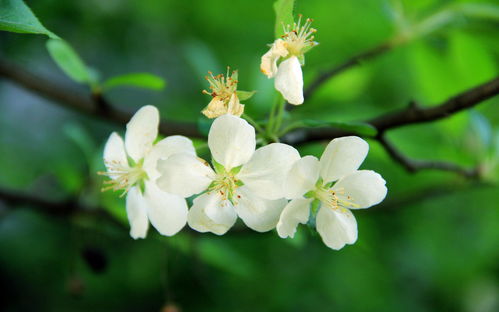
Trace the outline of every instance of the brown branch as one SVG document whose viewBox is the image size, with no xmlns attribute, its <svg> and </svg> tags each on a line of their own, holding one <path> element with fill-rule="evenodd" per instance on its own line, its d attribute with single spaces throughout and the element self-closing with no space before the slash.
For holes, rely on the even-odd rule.
<svg viewBox="0 0 499 312">
<path fill-rule="evenodd" d="M 381 116 L 363 121 L 363 122 L 371 125 L 376 128 L 379 134 L 383 134 L 386 131 L 409 125 L 434 121 L 446 118 L 456 113 L 474 106 L 499 94 L 499 77 L 498 77 L 459 94 L 436 106 L 426 107 L 422 107 L 413 102 L 405 108 L 381 115 Z M 295 130 L 285 135 L 282 141 L 292 145 L 301 144 L 314 141 L 327 140 L 347 135 L 356 135 L 355 132 L 335 128 L 325 127 L 319 128 L 303 128 Z"/>
<path fill-rule="evenodd" d="M 392 41 L 388 41 L 366 51 L 356 55 L 347 60 L 343 63 L 335 67 L 323 72 L 312 81 L 309 85 L 304 92 L 304 97 L 307 98 L 311 97 L 314 92 L 328 80 L 333 77 L 346 70 L 361 63 L 374 58 L 389 51 L 394 45 Z"/>
<path fill-rule="evenodd" d="M 44 78 L 29 72 L 12 63 L 0 60 L 0 77 L 8 79 L 28 90 L 43 96 L 67 108 L 89 115 L 121 124 L 126 124 L 134 114 L 115 109 L 101 94 L 87 95 L 81 93 L 73 90 L 66 90 Z M 160 133 L 167 135 L 179 134 L 191 137 L 205 137 L 199 132 L 195 123 L 178 122 L 170 121 L 162 121 L 160 125 Z"/>
<path fill-rule="evenodd" d="M 479 169 L 477 168 L 470 169 L 462 167 L 453 163 L 448 162 L 436 161 L 425 161 L 412 159 L 406 156 L 395 147 L 392 143 L 388 141 L 385 135 L 380 135 L 376 138 L 387 152 L 392 159 L 403 166 L 407 171 L 411 173 L 415 173 L 422 170 L 436 170 L 452 172 L 462 176 L 466 178 L 473 179 L 479 178 Z"/>
</svg>

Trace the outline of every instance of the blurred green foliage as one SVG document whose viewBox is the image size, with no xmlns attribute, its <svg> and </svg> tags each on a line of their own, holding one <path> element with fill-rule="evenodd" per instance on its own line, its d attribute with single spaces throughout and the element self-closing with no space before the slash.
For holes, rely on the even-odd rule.
<svg viewBox="0 0 499 312">
<path fill-rule="evenodd" d="M 408 175 L 374 140 L 365 166 L 383 174 L 390 192 L 384 204 L 358 213 L 359 242 L 336 253 L 324 246 L 317 235 L 302 227 L 294 240 L 281 240 L 274 232 L 264 234 L 237 232 L 221 237 L 197 234 L 187 228 L 173 238 L 164 238 L 151 231 L 147 240 L 133 241 L 124 229 L 96 216 L 53 217 L 37 211 L 37 206 L 12 209 L 0 201 L 0 284 L 9 286 L 0 295 L 0 309 L 7 311 L 157 311 L 171 302 L 183 311 L 493 311 L 499 310 L 499 215 L 497 186 L 474 185 L 450 173 L 428 171 Z M 148 72 L 168 80 L 168 87 L 161 92 L 113 87 L 105 94 L 118 108 L 131 111 L 149 103 L 157 106 L 167 119 L 197 121 L 209 98 L 201 94 L 207 71 L 224 72 L 227 65 L 239 70 L 239 85 L 242 90 L 258 90 L 246 103 L 247 114 L 258 119 L 266 115 L 274 99 L 273 83 L 259 72 L 260 57 L 275 38 L 273 1 L 214 0 L 74 1 L 40 0 L 26 2 L 46 27 L 71 44 L 86 64 L 97 71 L 101 81 L 130 72 Z M 356 54 L 407 32 L 417 25 L 425 31 L 379 57 L 345 72 L 327 82 L 312 98 L 292 112 L 293 119 L 343 123 L 373 117 L 416 100 L 424 105 L 434 105 L 462 91 L 499 75 L 499 44 L 497 1 L 477 1 L 426 0 L 396 1 L 370 0 L 347 1 L 303 0 L 296 3 L 295 12 L 314 19 L 319 45 L 306 55 L 305 85 L 321 72 Z M 32 193 L 54 201 L 76 196 L 87 207 L 102 206 L 127 227 L 124 200 L 111 193 L 100 193 L 101 179 L 94 173 L 102 169 L 101 148 L 111 131 L 123 132 L 123 128 L 71 112 L 2 79 L 0 86 L 0 186 Z M 466 166 L 482 163 L 490 180 L 497 179 L 497 158 L 499 154 L 499 99 L 495 97 L 475 109 L 435 123 L 406 127 L 389 133 L 389 137 L 406 154 L 417 159 L 447 160 Z M 55 65 L 45 48 L 46 37 L 1 32 L 0 55 L 69 88 L 78 88 L 87 93 L 87 86 L 73 84 Z M 325 145 L 316 143 L 299 147 L 302 154 L 320 155 Z"/>
</svg>

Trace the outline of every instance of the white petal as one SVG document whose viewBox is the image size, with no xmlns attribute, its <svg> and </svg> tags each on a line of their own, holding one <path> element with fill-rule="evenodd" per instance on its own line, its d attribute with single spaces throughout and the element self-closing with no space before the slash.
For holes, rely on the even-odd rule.
<svg viewBox="0 0 499 312">
<path fill-rule="evenodd" d="M 341 179 L 334 185 L 332 189 L 335 190 L 341 200 L 353 203 L 349 208 L 353 209 L 356 208 L 368 208 L 381 202 L 385 198 L 387 193 L 386 182 L 378 173 L 370 170 L 360 170 L 346 176 Z"/>
<path fill-rule="evenodd" d="M 260 197 L 273 200 L 284 197 L 284 181 L 293 163 L 300 159 L 299 153 L 294 147 L 280 143 L 274 143 L 262 147 L 256 150 L 249 162 L 244 165 L 237 176 L 249 189 Z"/>
<path fill-rule="evenodd" d="M 136 161 L 138 161 L 144 157 L 151 150 L 153 142 L 157 138 L 159 122 L 159 113 L 156 107 L 149 105 L 147 105 L 138 110 L 127 125 L 127 128 L 125 138 L 125 144 L 128 155 Z"/>
<path fill-rule="evenodd" d="M 351 173 L 357 170 L 364 160 L 368 153 L 369 147 L 368 143 L 359 137 L 353 136 L 339 138 L 333 139 L 327 146 L 320 160 L 321 175 L 325 183 L 335 181 L 346 175 Z"/>
<path fill-rule="evenodd" d="M 299 199 L 294 199 L 288 203 L 282 212 L 277 225 L 277 231 L 280 237 L 283 238 L 289 237 L 293 238 L 296 232 L 296 229 L 299 223 L 305 224 L 308 222 L 310 213 L 310 205 L 314 199 L 305 199 L 297 198 Z"/>
<path fill-rule="evenodd" d="M 322 206 L 317 214 L 316 223 L 316 229 L 321 236 L 325 244 L 332 249 L 339 250 L 346 244 L 353 244 L 357 239 L 357 224 L 354 215 L 347 209 L 335 209 L 335 210 Z"/>
<path fill-rule="evenodd" d="M 199 193 L 207 189 L 215 176 L 215 174 L 208 164 L 196 157 L 190 154 L 175 154 L 164 160 L 159 160 L 157 166 L 160 176 L 156 181 L 157 185 L 164 191 L 169 193 L 178 195 L 186 198 Z"/>
<path fill-rule="evenodd" d="M 251 157 L 255 150 L 256 143 L 255 136 L 255 132 L 254 128 L 241 118 L 230 115 L 224 115 L 216 118 L 210 129 L 208 137 L 208 144 L 213 158 L 228 170 L 232 168 L 237 167 L 247 162 Z"/>
<path fill-rule="evenodd" d="M 119 166 L 127 168 L 129 167 L 125 150 L 124 143 L 121 137 L 117 133 L 113 132 L 110 136 L 104 148 L 103 158 L 107 169 L 110 173 L 116 170 Z M 112 175 L 109 177 L 114 178 L 118 176 L 116 176 Z"/>
<path fill-rule="evenodd" d="M 166 159 L 172 155 L 180 153 L 184 153 L 192 155 L 196 155 L 195 149 L 192 142 L 189 138 L 178 135 L 170 136 L 165 138 L 154 145 L 150 153 L 147 154 L 144 160 L 144 164 L 143 166 L 150 180 L 153 181 L 159 177 L 159 173 L 156 168 L 157 168 L 157 161 L 160 159 Z"/>
<path fill-rule="evenodd" d="M 306 193 L 314 189 L 315 185 L 319 178 L 319 162 L 317 158 L 313 156 L 305 156 L 294 163 L 287 175 L 284 185 L 285 197 L 290 199 L 295 198 L 301 198 Z"/>
<path fill-rule="evenodd" d="M 274 77 L 277 72 L 277 62 L 280 57 L 284 57 L 288 55 L 288 51 L 287 51 L 285 42 L 281 39 L 277 39 L 272 45 L 268 52 L 263 55 L 261 59 L 260 70 L 269 78 Z"/>
<path fill-rule="evenodd" d="M 233 226 L 237 219 L 237 215 L 229 201 L 223 199 L 216 193 L 205 193 L 195 199 L 193 205 L 189 211 L 188 216 L 188 223 L 190 227 L 199 232 L 211 232 L 218 235 L 223 235 Z M 211 215 L 216 217 L 217 221 L 216 221 L 207 216 L 207 209 Z"/>
<path fill-rule="evenodd" d="M 126 204 L 126 208 L 127 214 L 129 221 L 131 227 L 130 232 L 131 237 L 135 239 L 140 238 L 145 238 L 146 236 L 149 224 L 146 208 L 147 204 L 144 198 L 137 187 L 133 187 L 127 192 Z"/>
<path fill-rule="evenodd" d="M 259 232 L 264 232 L 275 228 L 282 210 L 287 203 L 286 199 L 270 200 L 261 198 L 244 186 L 239 188 L 235 199 L 237 203 L 234 207 L 238 215 L 249 228 Z"/>
<path fill-rule="evenodd" d="M 283 96 L 286 101 L 291 104 L 297 105 L 302 104 L 304 100 L 303 95 L 303 79 L 301 67 L 298 57 L 294 56 L 284 61 L 279 65 L 277 74 L 275 78 L 275 87 Z"/>
<path fill-rule="evenodd" d="M 179 196 L 170 194 L 162 191 L 153 183 L 148 183 L 146 183 L 144 197 L 147 203 L 147 214 L 152 225 L 157 229 L 160 234 L 167 236 L 171 236 L 177 233 L 186 225 L 188 209 L 185 199 Z"/>
</svg>

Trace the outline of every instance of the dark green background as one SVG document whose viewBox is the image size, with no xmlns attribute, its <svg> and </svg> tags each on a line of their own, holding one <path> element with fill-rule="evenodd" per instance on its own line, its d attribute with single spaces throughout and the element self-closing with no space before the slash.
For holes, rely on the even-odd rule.
<svg viewBox="0 0 499 312">
<path fill-rule="evenodd" d="M 499 199 L 497 185 L 490 184 L 497 176 L 497 170 L 487 172 L 487 183 L 475 184 L 451 173 L 426 171 L 409 175 L 385 153 L 376 141 L 370 141 L 371 151 L 363 167 L 383 174 L 389 190 L 385 203 L 367 210 L 355 212 L 359 226 L 359 242 L 340 251 L 329 250 L 311 231 L 303 227 L 294 240 L 282 240 L 273 232 L 263 234 L 235 230 L 222 237 L 198 234 L 187 228 L 173 238 L 164 238 L 151 230 L 147 239 L 135 241 L 128 236 L 127 230 L 94 216 L 55 217 L 30 206 L 12 207 L 0 202 L 0 285 L 8 286 L 0 293 L 0 308 L 9 311 L 158 311 L 168 303 L 184 311 L 492 311 L 499 309 Z M 86 62 L 100 72 L 102 79 L 130 72 L 151 72 L 166 78 L 168 86 L 162 93 L 120 87 L 105 94 L 115 106 L 130 112 L 145 104 L 157 105 L 163 117 L 174 120 L 199 121 L 200 111 L 210 100 L 200 91 L 208 86 L 203 78 L 207 71 L 222 72 L 227 65 L 239 69 L 240 89 L 259 91 L 246 105 L 248 114 L 259 119 L 271 108 L 274 84 L 259 72 L 260 57 L 273 39 L 274 17 L 271 0 L 159 1 L 80 0 L 76 1 L 39 0 L 27 2 L 45 26 L 72 44 Z M 347 121 L 373 117 L 416 100 L 425 105 L 436 105 L 452 95 L 497 76 L 499 60 L 499 21 L 458 16 L 453 22 L 434 33 L 412 41 L 330 80 L 308 101 L 292 113 L 294 118 Z M 94 173 L 102 169 L 101 148 L 111 131 L 123 132 L 125 128 L 83 116 L 54 104 L 3 79 L 0 83 L 0 187 L 19 190 L 54 201 L 76 196 L 83 205 L 104 207 L 125 224 L 124 200 L 111 193 L 100 194 L 101 178 Z M 392 37 L 396 32 L 393 1 L 369 0 L 299 0 L 295 11 L 313 19 L 319 45 L 306 55 L 305 85 L 318 73 Z M 389 137 L 406 154 L 417 159 L 446 160 L 470 167 L 487 159 L 497 161 L 499 121 L 498 97 L 482 104 L 471 113 L 465 112 L 438 122 L 399 129 L 389 133 Z M 60 84 L 61 88 L 88 90 L 71 82 L 49 58 L 43 36 L 0 33 L 0 54 L 5 58 Z M 416 22 L 458 1 L 417 0 L 403 2 L 408 20 Z M 300 145 L 301 154 L 321 154 L 325 144 Z"/>
</svg>

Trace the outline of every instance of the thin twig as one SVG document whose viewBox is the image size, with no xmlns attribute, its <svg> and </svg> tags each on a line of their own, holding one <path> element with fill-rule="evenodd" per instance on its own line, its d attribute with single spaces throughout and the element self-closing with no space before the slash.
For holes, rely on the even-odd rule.
<svg viewBox="0 0 499 312">
<path fill-rule="evenodd" d="M 356 55 L 347 60 L 343 63 L 328 70 L 323 72 L 312 81 L 309 85 L 304 92 L 304 97 L 307 98 L 311 97 L 314 92 L 327 81 L 331 78 L 354 66 L 366 61 L 374 58 L 389 51 L 394 46 L 392 41 L 388 41 L 366 51 Z"/>
<path fill-rule="evenodd" d="M 403 166 L 408 172 L 413 173 L 423 170 L 435 170 L 452 172 L 462 176 L 466 178 L 473 179 L 479 178 L 479 172 L 478 168 L 469 169 L 465 168 L 453 163 L 440 161 L 426 161 L 411 159 L 405 155 L 400 151 L 389 141 L 387 139 L 385 135 L 378 135 L 377 139 L 387 152 L 392 159 Z"/>
</svg>

